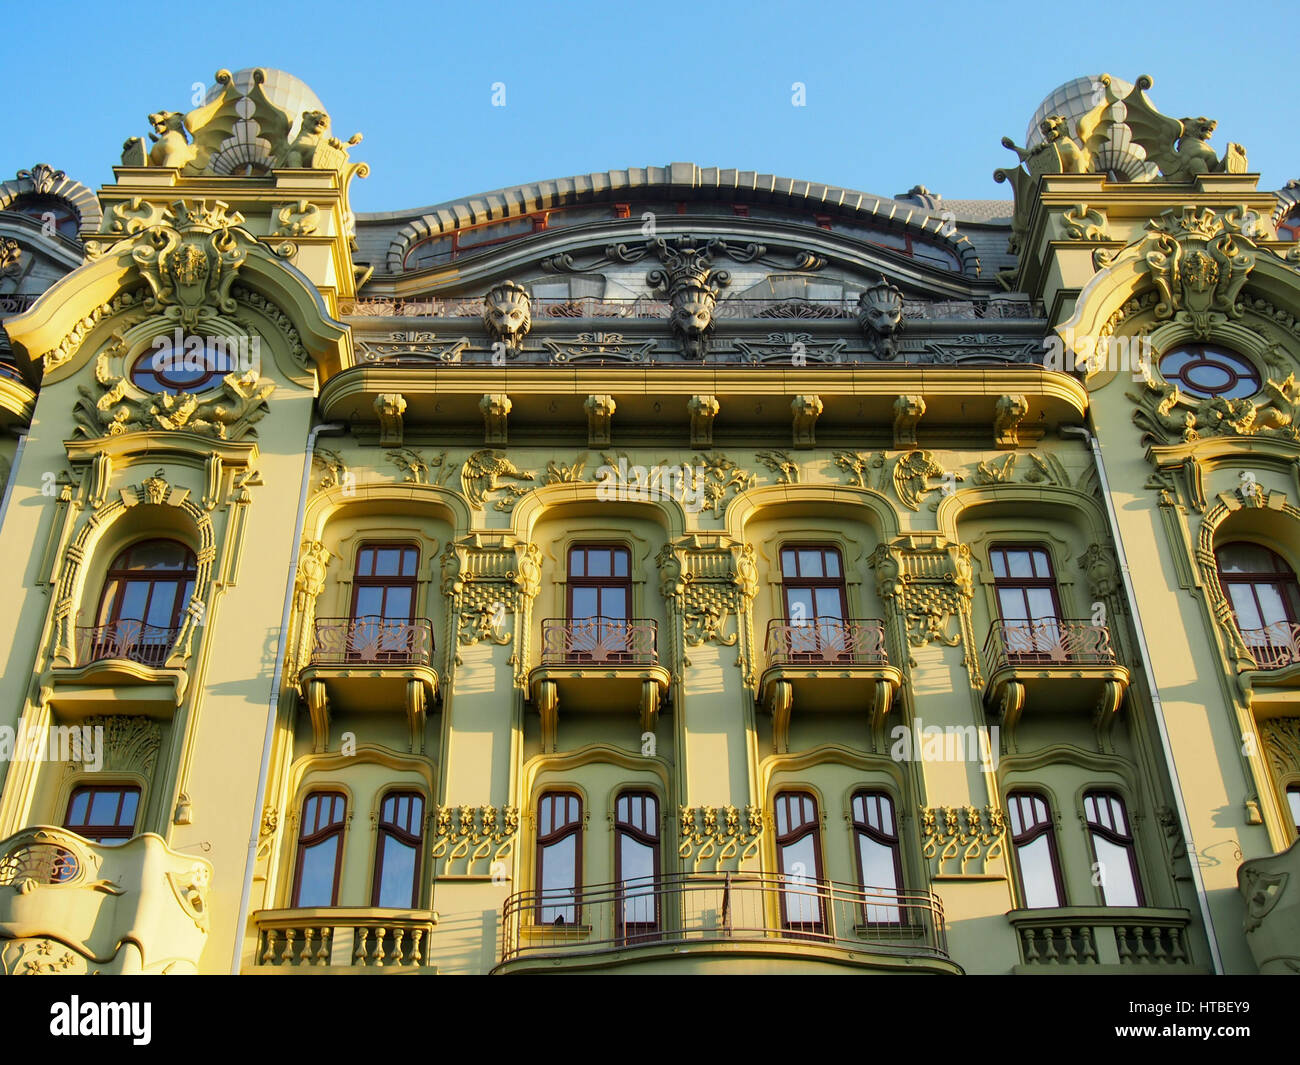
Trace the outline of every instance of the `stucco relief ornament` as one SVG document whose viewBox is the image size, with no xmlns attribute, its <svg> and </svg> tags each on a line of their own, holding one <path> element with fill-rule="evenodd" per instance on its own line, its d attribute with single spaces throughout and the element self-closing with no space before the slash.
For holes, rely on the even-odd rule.
<svg viewBox="0 0 1300 1065">
<path fill-rule="evenodd" d="M 720 290 L 730 283 L 730 275 L 725 271 L 713 269 L 710 257 L 711 244 L 687 236 L 669 240 L 661 238 L 648 242 L 647 249 L 658 257 L 663 266 L 647 273 L 647 283 L 651 289 L 665 291 L 672 307 L 671 323 L 687 358 L 703 359 L 708 347 L 708 335 L 713 325 L 713 315 Z"/>
<path fill-rule="evenodd" d="M 465 459 L 460 476 L 462 491 L 470 504 L 478 510 L 486 506 L 486 496 L 499 489 L 504 489 L 508 495 L 494 502 L 494 509 L 505 511 L 512 509 L 517 500 L 531 490 L 517 483 L 508 482 L 534 481 L 534 474 L 520 471 L 504 452 L 492 450 L 479 450 L 471 454 Z"/>
<path fill-rule="evenodd" d="M 903 311 L 903 294 L 900 289 L 889 283 L 882 274 L 877 284 L 860 293 L 858 304 L 858 320 L 866 341 L 867 350 L 881 360 L 893 360 L 897 358 L 899 347 L 899 335 L 904 330 Z"/>
<path fill-rule="evenodd" d="M 494 285 L 484 299 L 483 320 L 488 333 L 493 341 L 505 344 L 508 354 L 517 355 L 532 324 L 530 295 L 524 287 L 512 281 L 507 280 Z"/>
<path fill-rule="evenodd" d="M 1189 323 L 1198 339 L 1210 339 L 1214 324 L 1243 315 L 1237 300 L 1257 260 L 1254 242 L 1245 234 L 1246 214 L 1244 207 L 1218 214 L 1208 209 L 1186 206 L 1180 214 L 1172 209 L 1146 224 L 1149 232 L 1140 249 L 1141 265 L 1160 296 L 1152 311 L 1156 321 L 1172 319 Z"/>
<path fill-rule="evenodd" d="M 143 304 L 147 311 L 178 319 L 185 327 L 196 328 L 201 317 L 212 317 L 217 313 L 234 314 L 236 304 L 229 291 L 247 254 L 232 230 L 244 221 L 239 213 L 226 214 L 226 203 L 216 200 L 210 209 L 206 201 L 191 202 L 177 201 L 163 216 L 163 223 L 144 230 L 145 240 L 132 250 L 132 259 L 151 292 Z"/>
</svg>

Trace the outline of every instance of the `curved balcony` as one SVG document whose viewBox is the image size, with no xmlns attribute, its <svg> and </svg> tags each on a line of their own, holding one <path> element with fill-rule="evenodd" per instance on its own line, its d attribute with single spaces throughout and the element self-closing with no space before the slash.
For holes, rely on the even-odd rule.
<svg viewBox="0 0 1300 1065">
<path fill-rule="evenodd" d="M 254 973 L 280 972 L 297 974 L 312 970 L 323 971 L 435 973 L 437 969 L 429 963 L 430 942 L 439 917 L 435 911 L 385 909 L 374 907 L 333 907 L 257 911 L 252 917 L 259 934 Z"/>
<path fill-rule="evenodd" d="M 114 845 L 94 843 L 69 831 L 45 825 L 24 829 L 0 843 L 0 970 L 6 973 L 194 973 L 209 932 L 208 896 L 213 867 L 206 860 L 171 850 L 158 835 L 146 833 Z"/>
<path fill-rule="evenodd" d="M 409 719 L 411 752 L 422 751 L 426 711 L 438 693 L 438 674 L 432 663 L 435 649 L 432 623 L 428 618 L 395 619 L 372 615 L 355 617 L 326 617 L 314 619 L 314 644 L 309 661 L 299 672 L 299 688 L 311 716 L 315 749 L 322 752 L 327 744 L 331 711 L 375 713 L 404 711 Z"/>
<path fill-rule="evenodd" d="M 109 713 L 141 715 L 159 718 L 170 718 L 182 701 L 189 680 L 183 652 L 176 648 L 182 634 L 182 628 L 152 625 L 133 619 L 120 619 L 101 626 L 76 626 L 73 652 L 75 663 L 57 664 L 52 671 L 48 699 L 62 716 L 72 718 Z"/>
<path fill-rule="evenodd" d="M 1129 680 L 1128 670 L 1116 660 L 1109 629 L 1088 619 L 1048 618 L 993 622 L 983 649 L 986 674 L 985 705 L 1000 717 L 1003 728 L 1012 733 L 1024 709 L 1029 705 L 1035 712 L 1074 713 L 1091 711 L 1099 732 L 1108 728 L 1120 708 Z"/>
<path fill-rule="evenodd" d="M 668 692 L 669 671 L 659 663 L 657 645 L 657 622 L 652 619 L 594 616 L 577 618 L 549 618 L 542 621 L 542 647 L 540 665 L 530 672 L 529 683 L 533 703 L 541 715 L 544 751 L 555 751 L 559 707 L 575 712 L 621 711 L 635 709 L 639 714 L 643 731 L 655 731 L 661 698 Z"/>
<path fill-rule="evenodd" d="M 962 973 L 948 955 L 942 905 L 930 892 L 896 893 L 823 880 L 756 873 L 723 873 L 706 875 L 672 874 L 584 887 L 577 893 L 523 891 L 507 898 L 503 908 L 502 954 L 495 973 L 620 968 L 646 973 L 680 971 L 684 966 L 712 972 L 812 972 L 844 967 L 885 972 Z"/>
<path fill-rule="evenodd" d="M 888 661 L 883 620 L 819 618 L 812 621 L 781 618 L 769 622 L 765 645 L 767 665 L 759 681 L 759 703 L 772 714 L 776 753 L 788 752 L 789 721 L 796 706 L 803 712 L 866 712 L 873 728 L 884 721 L 901 680 L 901 672 Z"/>
<path fill-rule="evenodd" d="M 1254 671 L 1249 679 L 1252 690 L 1252 703 L 1257 713 L 1269 714 L 1276 713 L 1293 714 L 1300 710 L 1300 623 L 1282 621 L 1260 628 L 1239 630 L 1242 641 L 1254 664 Z"/>
</svg>

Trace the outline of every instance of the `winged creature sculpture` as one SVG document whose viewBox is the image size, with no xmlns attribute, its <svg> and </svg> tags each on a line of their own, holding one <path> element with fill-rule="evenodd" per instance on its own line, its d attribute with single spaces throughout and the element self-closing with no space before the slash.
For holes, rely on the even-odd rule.
<svg viewBox="0 0 1300 1065">
<path fill-rule="evenodd" d="M 1154 80 L 1143 74 L 1124 101 L 1127 114 L 1126 122 L 1132 134 L 1132 139 L 1144 149 L 1148 158 L 1160 168 L 1163 181 L 1171 183 L 1190 183 L 1198 175 L 1210 173 L 1243 173 L 1247 171 L 1247 158 L 1245 150 L 1239 143 L 1229 143 L 1221 159 L 1208 142 L 1217 125 L 1216 121 L 1203 117 L 1175 119 L 1160 113 L 1152 106 L 1144 91 L 1152 86 Z"/>
</svg>

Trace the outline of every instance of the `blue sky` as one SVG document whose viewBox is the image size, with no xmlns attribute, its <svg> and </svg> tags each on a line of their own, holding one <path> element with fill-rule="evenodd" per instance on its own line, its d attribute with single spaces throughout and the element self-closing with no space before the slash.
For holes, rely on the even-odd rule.
<svg viewBox="0 0 1300 1065">
<path fill-rule="evenodd" d="M 372 164 L 371 177 L 354 185 L 353 208 L 362 211 L 399 210 L 533 180 L 676 161 L 757 170 L 893 196 L 920 182 L 949 198 L 1010 198 L 991 172 L 1015 160 L 998 142 L 1006 134 L 1021 142 L 1032 111 L 1051 89 L 1075 76 L 1106 71 L 1130 81 L 1143 72 L 1155 78 L 1150 98 L 1164 113 L 1218 118 L 1214 144 L 1243 143 L 1265 189 L 1300 176 L 1295 130 L 1284 111 L 1297 101 L 1294 8 L 1282 2 L 1184 3 L 924 2 L 915 5 L 782 0 L 621 2 L 449 4 L 424 2 L 232 2 L 168 6 L 119 0 L 90 17 L 75 35 L 62 29 L 79 5 L 13 4 L 6 11 L 2 54 L 11 96 L 0 176 L 43 160 L 96 188 L 108 181 L 126 137 L 146 134 L 149 111 L 189 109 L 193 82 L 211 83 L 214 70 L 259 65 L 283 68 L 310 84 L 332 115 L 336 135 L 365 134 L 352 156 Z M 81 44 L 98 26 L 112 45 Z M 794 82 L 804 83 L 806 106 L 792 105 Z M 505 85 L 505 107 L 493 106 L 493 83 Z"/>
</svg>

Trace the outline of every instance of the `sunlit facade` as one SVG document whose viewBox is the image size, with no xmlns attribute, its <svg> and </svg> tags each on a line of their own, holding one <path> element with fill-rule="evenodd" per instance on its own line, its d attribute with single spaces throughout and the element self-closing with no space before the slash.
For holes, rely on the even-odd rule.
<svg viewBox="0 0 1300 1065">
<path fill-rule="evenodd" d="M 154 114 L 99 194 L 44 165 L 0 185 L 0 477 L 0 648 L 0 967 L 5 972 L 298 973 L 316 967 L 435 975 L 520 972 L 962 974 L 1285 972 L 1300 967 L 1300 385 L 1300 189 L 1260 190 L 1242 148 L 1155 112 L 1148 79 L 1077 78 L 1046 98 L 1005 181 L 1013 200 L 950 200 L 920 187 L 892 197 L 687 162 L 540 181 L 415 210 L 354 214 L 348 194 L 367 171 L 305 84 L 280 71 L 222 72 L 198 109 Z"/>
</svg>

